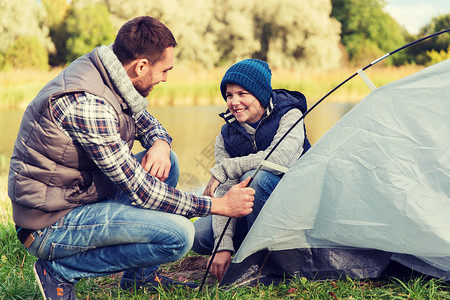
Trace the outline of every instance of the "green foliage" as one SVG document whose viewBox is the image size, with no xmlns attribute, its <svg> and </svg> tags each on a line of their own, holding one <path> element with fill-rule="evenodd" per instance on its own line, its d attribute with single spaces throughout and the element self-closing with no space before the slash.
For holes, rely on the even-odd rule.
<svg viewBox="0 0 450 300">
<path fill-rule="evenodd" d="M 203 66 L 208 67 L 233 63 L 244 58 L 253 57 L 267 60 L 272 67 L 295 67 L 304 66 L 320 68 L 329 68 L 337 66 L 340 60 L 339 39 L 339 24 L 329 17 L 331 6 L 329 0 L 317 0 L 312 3 L 307 0 L 282 0 L 274 2 L 267 0 L 250 0 L 246 1 L 234 0 L 177 0 L 155 1 L 137 0 L 132 3 L 124 3 L 117 0 L 104 1 L 112 14 L 125 20 L 140 15 L 147 14 L 158 18 L 172 30 L 178 42 L 176 49 L 177 61 L 187 63 L 199 63 Z"/>
<path fill-rule="evenodd" d="M 352 52 L 351 59 L 352 65 L 359 66 L 366 65 L 372 61 L 376 58 L 381 57 L 385 52 L 379 48 L 379 46 L 374 42 L 366 39 L 362 39 L 358 36 L 354 36 L 347 39 L 348 44 L 347 48 L 350 54 Z"/>
<path fill-rule="evenodd" d="M 272 67 L 310 67 L 318 69 L 328 69 L 338 67 L 341 57 L 339 46 L 339 23 L 330 18 L 331 4 L 329 0 L 304 1 L 292 0 L 285 0 L 277 1 L 278 6 L 269 0 L 255 1 L 255 5 L 252 9 L 254 16 L 255 37 L 260 45 L 260 50 L 251 56 L 267 60 Z"/>
<path fill-rule="evenodd" d="M 0 154 L 0 177 L 5 176 L 7 173 L 8 175 L 9 164 L 10 158 L 2 154 Z"/>
<path fill-rule="evenodd" d="M 48 37 L 48 28 L 42 23 L 45 18 L 45 10 L 34 0 L 16 0 L 12 1 L 0 0 L 0 53 L 1 53 L 11 47 L 15 42 L 17 37 L 35 36 L 46 49 L 51 52 L 55 49 L 51 41 Z"/>
<path fill-rule="evenodd" d="M 426 52 L 430 59 L 428 65 L 432 65 L 450 58 L 450 45 L 447 49 L 447 51 L 441 50 L 439 52 L 435 50 L 429 51 Z"/>
<path fill-rule="evenodd" d="M 211 29 L 213 18 L 213 0 L 200 1 L 184 0 L 167 0 L 162 3 L 152 5 L 156 6 L 148 14 L 153 16 L 153 12 L 158 12 L 162 15 L 161 20 L 170 28 L 178 42 L 176 49 L 176 55 L 177 61 L 188 63 L 198 63 L 206 67 L 212 67 L 217 60 L 218 54 L 218 50 L 215 43 L 215 34 Z"/>
<path fill-rule="evenodd" d="M 55 46 L 55 51 L 49 54 L 49 65 L 54 66 L 64 65 L 66 62 L 65 58 L 67 54 L 66 47 L 66 42 L 68 38 L 65 25 L 65 20 L 67 17 L 68 11 L 70 7 L 68 0 L 40 0 L 47 13 L 47 17 L 45 18 L 45 22 L 49 28 L 49 34 Z"/>
<path fill-rule="evenodd" d="M 448 15 L 441 15 L 432 19 L 430 23 L 422 28 L 421 29 L 419 35 L 426 35 L 430 34 L 446 29 L 450 28 L 450 14 L 446 14 Z M 440 40 L 439 38 L 435 43 L 439 46 L 443 47 L 450 39 L 450 37 L 446 36 L 442 36 Z M 440 50 L 442 49 L 438 49 L 436 50 Z"/>
<path fill-rule="evenodd" d="M 227 63 L 250 57 L 266 60 L 273 67 L 311 67 L 319 69 L 332 68 L 338 66 L 341 55 L 339 48 L 339 24 L 329 17 L 331 6 L 329 0 L 308 1 L 288 0 L 281 0 L 276 2 L 265 0 L 256 0 L 243 2 L 235 0 L 227 1 L 215 0 L 214 9 L 215 18 L 212 27 L 216 37 L 220 57 L 218 64 Z"/>
<path fill-rule="evenodd" d="M 70 62 L 79 57 L 89 52 L 97 46 L 104 44 L 109 44 L 114 41 L 115 31 L 109 17 L 110 15 L 105 5 L 92 4 L 85 7 L 79 8 L 74 7 L 69 12 L 65 26 L 67 34 L 66 49 L 66 62 Z"/>
<path fill-rule="evenodd" d="M 48 36 L 48 28 L 42 23 L 45 16 L 45 11 L 33 0 L 26 0 L 6 1 L 2 0 L 0 3 L 0 70 L 5 68 L 28 67 L 47 68 L 47 53 L 54 51 L 54 47 Z"/>
<path fill-rule="evenodd" d="M 405 44 L 407 40 L 416 39 L 400 27 L 384 10 L 385 0 L 280 0 L 276 1 L 266 0 L 169 0 L 159 1 L 137 0 L 133 1 L 111 0 L 18 0 L 12 1 L 0 0 L 0 68 L 13 67 L 33 67 L 42 68 L 46 61 L 42 56 L 45 51 L 49 57 L 48 62 L 51 66 L 65 65 L 99 45 L 113 42 L 115 34 L 121 25 L 128 20 L 139 15 L 150 15 L 159 19 L 171 29 L 177 40 L 176 55 L 177 63 L 189 66 L 199 65 L 203 67 L 227 66 L 239 60 L 250 57 L 267 60 L 272 67 L 307 68 L 324 69 L 338 67 L 341 63 L 341 57 L 346 57 L 352 65 L 363 65 Z M 425 42 L 413 48 L 400 52 L 385 62 L 396 66 L 408 63 L 426 64 L 431 60 L 425 51 L 445 51 L 450 41 L 449 34 Z M 420 31 L 422 35 L 450 27 L 450 15 L 437 17 Z M 30 49 L 37 49 L 37 53 L 33 53 L 32 62 L 25 62 L 24 54 L 31 53 Z M 28 50 L 24 43 L 29 43 Z"/>
<path fill-rule="evenodd" d="M 331 15 L 337 19 L 342 25 L 341 38 L 343 44 L 347 50 L 351 64 L 356 65 L 365 65 L 374 59 L 405 44 L 405 36 L 401 28 L 392 17 L 383 11 L 385 3 L 384 0 L 369 0 L 365 1 L 353 0 L 331 0 L 333 7 Z M 403 54 L 397 56 L 391 63 L 399 65 L 405 62 L 406 58 Z"/>
<path fill-rule="evenodd" d="M 16 68 L 20 68 L 25 69 L 29 68 L 40 69 L 48 69 L 48 53 L 44 46 L 39 39 L 35 36 L 19 36 L 15 39 L 15 43 L 2 53 L 0 53 L 0 70 Z"/>
<path fill-rule="evenodd" d="M 414 61 L 418 64 L 428 65 L 431 64 L 431 58 L 427 52 L 432 52 L 433 50 L 436 52 L 446 51 L 450 42 L 450 33 L 446 33 L 432 39 L 427 40 L 407 50 L 410 55 L 414 56 Z M 448 15 L 443 15 L 433 18 L 430 23 L 423 27 L 420 31 L 418 37 L 421 37 L 438 32 L 445 29 L 450 28 L 450 14 L 446 14 Z"/>
<path fill-rule="evenodd" d="M 218 0 L 214 0 L 214 21 L 212 24 L 212 29 L 215 33 L 216 39 L 215 43 L 218 47 L 219 53 L 218 65 L 231 62 L 233 63 L 244 58 L 248 58 L 259 51 L 261 46 L 255 38 L 255 23 L 251 16 L 253 12 L 252 11 L 255 5 L 255 0 L 244 1 L 236 0 L 224 1 Z"/>
</svg>

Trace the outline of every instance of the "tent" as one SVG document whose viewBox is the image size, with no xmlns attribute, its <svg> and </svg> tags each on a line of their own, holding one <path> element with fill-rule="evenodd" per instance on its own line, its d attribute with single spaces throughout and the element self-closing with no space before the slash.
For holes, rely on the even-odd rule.
<svg viewBox="0 0 450 300">
<path fill-rule="evenodd" d="M 379 278 L 394 263 L 434 277 L 450 280 L 450 60 L 446 60 L 399 80 L 375 89 L 340 120 L 287 172 L 270 197 L 234 258 L 221 282 L 221 286 L 237 286 L 272 283 L 294 276 L 315 279 L 328 279 L 348 276 L 352 278 Z"/>
</svg>

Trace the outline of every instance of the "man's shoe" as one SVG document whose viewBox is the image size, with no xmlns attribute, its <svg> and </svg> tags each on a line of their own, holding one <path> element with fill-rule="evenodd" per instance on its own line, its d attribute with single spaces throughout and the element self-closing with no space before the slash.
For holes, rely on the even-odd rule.
<svg viewBox="0 0 450 300">
<path fill-rule="evenodd" d="M 62 282 L 56 279 L 47 272 L 45 268 L 41 259 L 38 259 L 35 263 L 33 268 L 34 274 L 38 284 L 44 300 L 76 300 L 75 289 L 74 284 L 70 283 Z"/>
<path fill-rule="evenodd" d="M 124 280 L 122 279 L 120 283 L 120 288 L 129 291 L 133 291 L 134 289 L 138 290 L 145 287 L 149 291 L 157 291 L 157 287 L 162 287 L 167 288 L 171 286 L 182 286 L 194 289 L 198 287 L 198 285 L 194 283 L 187 282 L 183 282 L 175 281 L 167 277 L 160 275 L 161 270 L 156 270 L 153 279 L 144 283 L 138 281 Z"/>
</svg>

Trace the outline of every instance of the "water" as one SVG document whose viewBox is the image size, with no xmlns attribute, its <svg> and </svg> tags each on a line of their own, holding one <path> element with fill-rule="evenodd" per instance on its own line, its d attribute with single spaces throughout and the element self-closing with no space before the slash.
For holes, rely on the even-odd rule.
<svg viewBox="0 0 450 300">
<path fill-rule="evenodd" d="M 148 107 L 149 112 L 159 120 L 174 139 L 172 146 L 180 161 L 180 188 L 187 191 L 199 192 L 200 187 L 205 185 L 210 176 L 208 170 L 214 165 L 214 143 L 216 135 L 220 132 L 220 128 L 224 121 L 217 114 L 225 110 L 225 106 L 158 107 L 156 108 Z M 306 116 L 305 121 L 309 140 L 313 144 L 351 108 L 353 104 L 323 102 Z M 10 158 L 23 113 L 23 110 L 0 110 L 0 151 L 0 156 Z M 133 150 L 134 154 L 143 149 L 137 142 Z"/>
<path fill-rule="evenodd" d="M 23 110 L 0 110 L 0 155 L 10 156 L 12 152 L 13 148 L 14 141 L 15 141 L 20 124 L 23 113 Z"/>
</svg>

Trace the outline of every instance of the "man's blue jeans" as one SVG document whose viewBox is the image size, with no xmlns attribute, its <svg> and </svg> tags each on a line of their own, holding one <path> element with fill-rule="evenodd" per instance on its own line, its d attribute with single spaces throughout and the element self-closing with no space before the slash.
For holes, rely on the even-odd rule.
<svg viewBox="0 0 450 300">
<path fill-rule="evenodd" d="M 188 252 L 191 247 L 194 235 L 194 229 L 191 221 L 182 216 L 137 207 L 132 204 L 130 199 L 120 191 L 116 195 L 104 201 L 75 208 L 54 224 L 41 231 L 33 233 L 35 240 L 27 250 L 33 255 L 44 260 L 53 276 L 60 280 L 75 283 L 81 278 L 103 276 L 124 271 L 123 280 L 146 282 L 153 277 L 154 271 L 162 264 L 180 259 Z M 178 181 L 179 167 L 176 156 L 172 151 L 171 156 L 172 167 L 166 183 L 175 187 Z M 135 156 L 140 162 L 145 152 L 141 152 Z"/>
<path fill-rule="evenodd" d="M 237 220 L 233 241 L 234 247 L 236 251 L 240 246 L 251 227 L 255 221 L 259 213 L 272 192 L 275 188 L 281 178 L 267 171 L 260 170 L 249 186 L 255 189 L 253 212 L 248 215 Z M 214 246 L 214 235 L 212 227 L 212 217 L 210 214 L 209 216 L 200 218 L 194 222 L 195 234 L 194 243 L 192 249 L 196 253 L 204 255 L 209 255 L 212 253 Z M 255 170 L 252 170 L 245 173 L 240 179 L 242 181 L 254 174 Z"/>
</svg>

